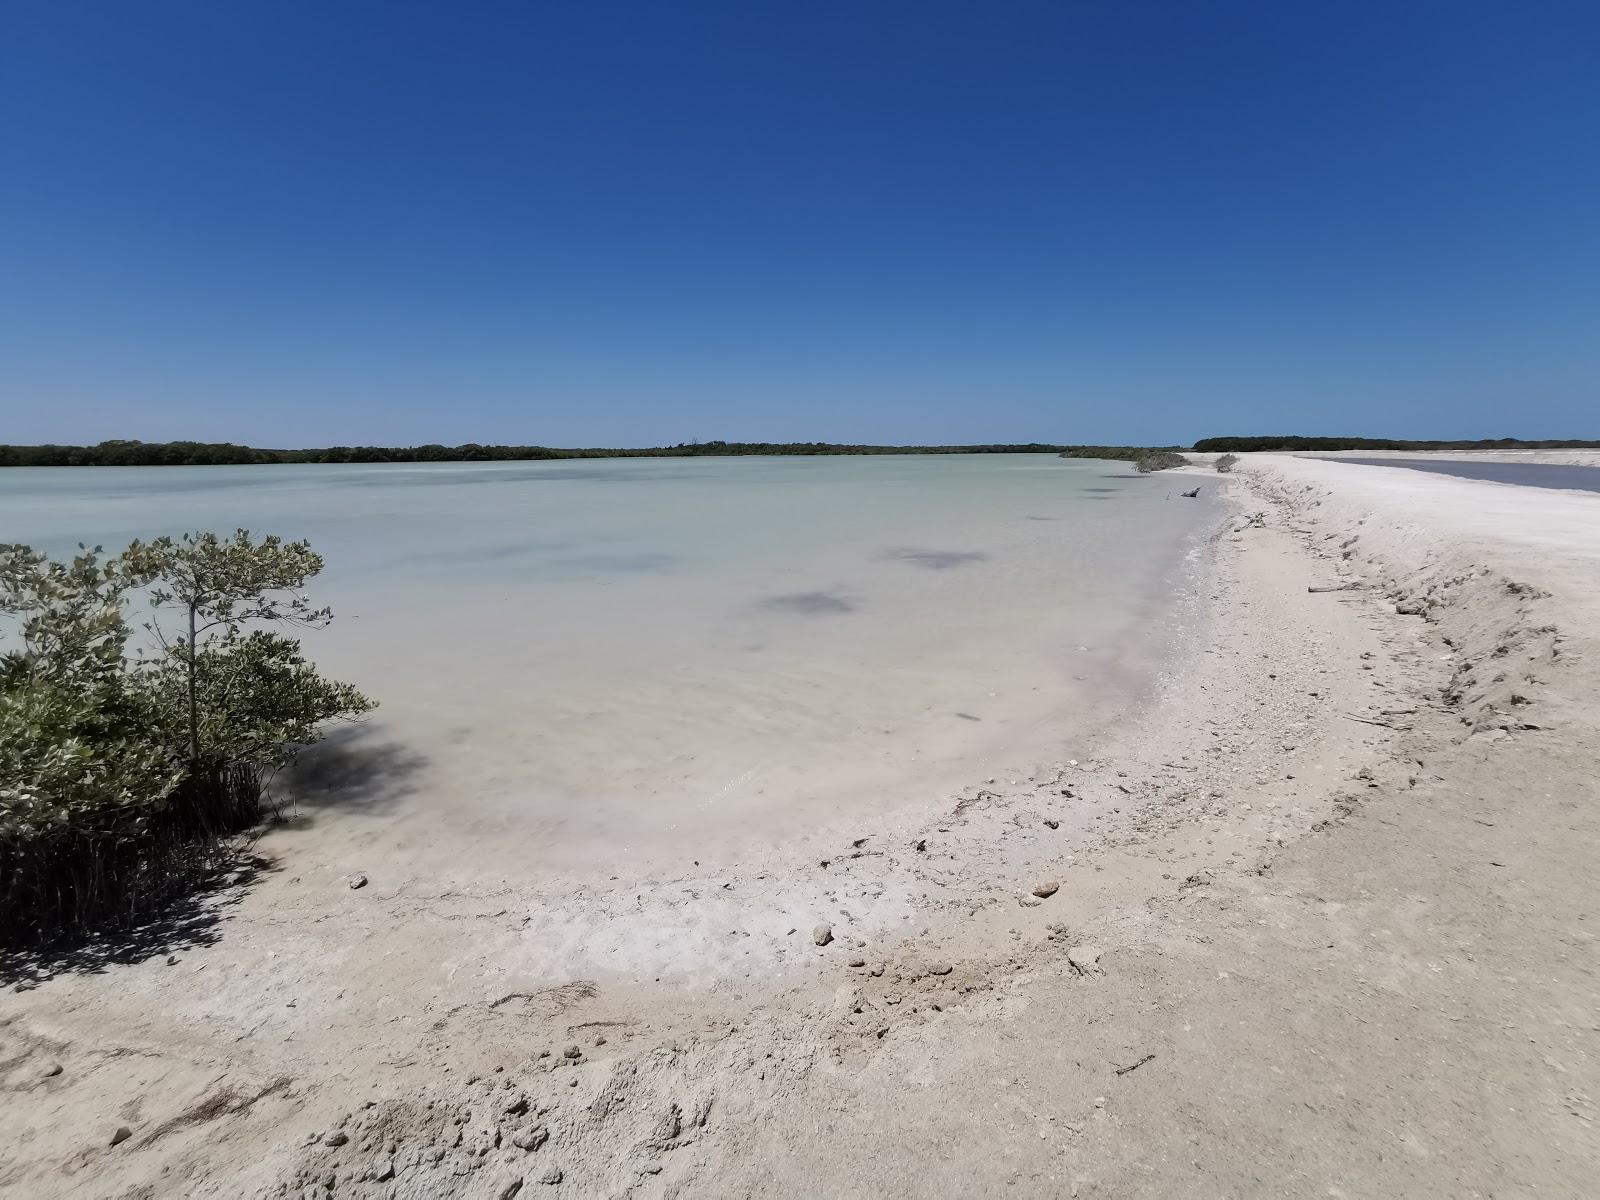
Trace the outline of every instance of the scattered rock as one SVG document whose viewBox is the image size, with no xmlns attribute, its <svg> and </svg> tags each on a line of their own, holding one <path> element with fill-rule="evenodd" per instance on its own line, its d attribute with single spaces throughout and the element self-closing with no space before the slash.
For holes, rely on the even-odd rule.
<svg viewBox="0 0 1600 1200">
<path fill-rule="evenodd" d="M 1053 830 L 1058 829 L 1060 824 L 1059 820 L 1046 818 L 1044 821 L 1045 826 Z"/>
<path fill-rule="evenodd" d="M 858 955 L 851 957 L 848 961 L 848 965 L 853 968 L 857 968 L 865 966 L 865 957 Z"/>
<path fill-rule="evenodd" d="M 51 1078 L 61 1075 L 63 1070 L 62 1066 L 58 1063 L 52 1063 L 45 1068 L 41 1074 L 41 1078 Z"/>
<path fill-rule="evenodd" d="M 953 967 L 949 962 L 936 962 L 928 966 L 927 973 L 932 976 L 946 976 L 952 973 Z"/>
<path fill-rule="evenodd" d="M 110 1139 L 110 1146 L 116 1146 L 132 1137 L 132 1130 L 127 1126 L 123 1125 L 116 1128 Z"/>
<path fill-rule="evenodd" d="M 551 1166 L 544 1171 L 540 1178 L 539 1182 L 548 1185 L 553 1185 L 560 1184 L 564 1178 L 562 1170 L 559 1167 Z"/>
<path fill-rule="evenodd" d="M 569 1060 L 576 1060 L 581 1058 L 583 1054 L 582 1048 L 575 1044 L 567 1047 L 564 1051 L 564 1057 Z"/>
<path fill-rule="evenodd" d="M 370 1180 L 384 1182 L 393 1178 L 395 1174 L 395 1167 L 391 1158 L 383 1158 L 373 1165 L 369 1173 Z"/>
<path fill-rule="evenodd" d="M 831 926 L 827 924 L 818 924 L 813 930 L 813 938 L 816 945 L 820 947 L 828 945 L 833 939 L 833 934 Z"/>
<path fill-rule="evenodd" d="M 1032 890 L 1033 895 L 1042 899 L 1052 896 L 1059 890 L 1059 882 L 1054 880 L 1048 880 L 1037 883 Z"/>
<path fill-rule="evenodd" d="M 1081 974 L 1087 974 L 1096 971 L 1101 952 L 1098 948 L 1090 946 L 1078 946 L 1068 949 L 1068 959 L 1071 966 Z"/>
<path fill-rule="evenodd" d="M 678 1104 L 673 1103 L 663 1111 L 657 1121 L 651 1137 L 651 1143 L 658 1149 L 670 1149 L 672 1143 L 676 1141 L 682 1132 L 682 1110 Z"/>
<path fill-rule="evenodd" d="M 179 960 L 176 955 L 169 955 L 166 959 L 166 965 L 176 965 Z"/>
<path fill-rule="evenodd" d="M 521 1176 L 511 1176 L 506 1178 L 493 1193 L 494 1200 L 510 1200 L 519 1194 L 523 1185 L 523 1180 Z"/>
<path fill-rule="evenodd" d="M 530 1152 L 538 1151 L 548 1140 L 549 1132 L 546 1126 L 541 1123 L 527 1127 L 513 1136 L 512 1144 L 525 1151 Z"/>
<path fill-rule="evenodd" d="M 334 1130 L 326 1135 L 323 1142 L 330 1147 L 339 1147 L 347 1144 L 349 1140 L 348 1135 L 341 1130 Z"/>
<path fill-rule="evenodd" d="M 353 890 L 359 889 L 365 887 L 369 881 L 364 874 L 357 873 L 349 877 L 347 881 L 349 888 Z"/>
</svg>

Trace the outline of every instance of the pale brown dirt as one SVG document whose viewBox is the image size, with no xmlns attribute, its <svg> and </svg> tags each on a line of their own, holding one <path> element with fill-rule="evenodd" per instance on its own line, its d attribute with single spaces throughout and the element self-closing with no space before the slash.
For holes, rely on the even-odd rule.
<svg viewBox="0 0 1600 1200">
<path fill-rule="evenodd" d="M 363 888 L 311 909 L 262 914 L 244 901 L 214 943 L 97 973 L 61 971 L 0 1009 L 0 1192 L 14 1196 L 329 1195 L 398 1196 L 623 1195 L 1582 1196 L 1600 1175 L 1593 863 L 1599 835 L 1600 499 L 1515 489 L 1327 463 L 1254 455 L 1232 483 L 1239 511 L 1219 534 L 1195 643 L 1138 722 L 1082 760 L 1001 778 L 849 836 L 838 831 L 721 877 L 671 879 L 634 898 L 635 932 L 728 926 L 725 946 L 694 940 L 703 969 L 635 983 L 631 975 L 566 978 L 529 966 L 524 939 L 553 937 L 565 904 L 595 930 L 630 920 L 625 898 L 509 886 L 494 895 Z M 793 914 L 781 930 L 740 914 Z"/>
</svg>

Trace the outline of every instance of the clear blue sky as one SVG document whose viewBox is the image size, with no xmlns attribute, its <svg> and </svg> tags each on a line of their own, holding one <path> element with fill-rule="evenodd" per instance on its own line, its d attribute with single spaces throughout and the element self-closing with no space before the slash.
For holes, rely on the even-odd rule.
<svg viewBox="0 0 1600 1200">
<path fill-rule="evenodd" d="M 482 3 L 13 0 L 0 27 L 0 441 L 203 438 L 276 446 L 465 440 L 620 445 L 704 439 L 879 441 L 1184 441 L 1214 433 L 1600 437 L 1600 5 L 1552 3 L 836 3 Z"/>
</svg>

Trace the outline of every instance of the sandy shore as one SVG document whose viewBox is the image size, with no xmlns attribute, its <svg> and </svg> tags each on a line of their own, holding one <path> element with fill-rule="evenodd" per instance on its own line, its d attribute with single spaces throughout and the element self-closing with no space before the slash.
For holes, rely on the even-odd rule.
<svg viewBox="0 0 1600 1200">
<path fill-rule="evenodd" d="M 1598 831 L 1600 499 L 1290 457 L 1252 456 L 1228 484 L 1234 508 L 1203 563 L 1203 598 L 1183 619 L 1189 646 L 1134 724 L 1026 777 L 1002 777 L 866 825 L 833 825 L 736 868 L 579 888 L 391 886 L 377 866 L 367 887 L 270 909 L 271 878 L 236 890 L 224 925 L 200 911 L 187 932 L 92 972 L 82 962 L 7 1000 L 0 1021 L 0 1191 L 21 1196 L 327 1195 L 417 1196 L 602 1195 L 1579 1195 L 1600 1170 L 1591 863 Z M 309 828 L 272 847 L 287 873 Z"/>
</svg>

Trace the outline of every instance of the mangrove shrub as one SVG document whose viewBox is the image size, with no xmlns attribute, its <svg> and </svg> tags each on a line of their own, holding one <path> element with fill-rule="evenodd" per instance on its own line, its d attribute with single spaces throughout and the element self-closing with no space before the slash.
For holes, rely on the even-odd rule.
<svg viewBox="0 0 1600 1200">
<path fill-rule="evenodd" d="M 263 781 L 319 737 L 327 722 L 357 718 L 374 707 L 358 690 L 322 677 L 283 629 L 320 628 L 332 613 L 313 606 L 300 590 L 323 566 L 307 544 L 269 537 L 256 541 L 242 529 L 228 539 L 205 533 L 133 544 L 112 559 L 84 548 L 69 562 L 55 562 L 27 546 L 0 546 L 0 616 L 11 618 L 0 659 L 0 942 L 17 943 L 134 919 L 185 885 L 193 869 L 213 859 L 221 839 L 260 820 Z M 130 610 L 142 617 L 139 636 L 129 623 Z"/>
<path fill-rule="evenodd" d="M 1140 473 L 1149 473 L 1188 465 L 1188 460 L 1182 455 L 1172 451 L 1160 450 L 1146 453 L 1135 459 L 1135 468 Z"/>
</svg>

